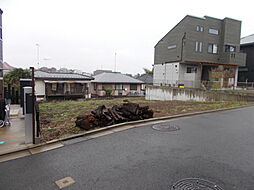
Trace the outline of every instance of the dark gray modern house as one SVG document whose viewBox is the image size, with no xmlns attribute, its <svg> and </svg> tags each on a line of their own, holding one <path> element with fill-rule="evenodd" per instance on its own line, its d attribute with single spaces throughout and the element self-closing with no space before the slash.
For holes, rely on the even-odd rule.
<svg viewBox="0 0 254 190">
<path fill-rule="evenodd" d="M 2 31 L 2 14 L 3 12 L 0 8 L 0 98 L 3 98 L 3 46 Z"/>
<path fill-rule="evenodd" d="M 212 80 L 212 72 L 217 69 L 218 70 L 226 71 L 230 70 L 231 75 L 227 79 L 223 78 L 216 79 L 218 83 L 222 84 L 223 87 L 233 86 L 237 84 L 238 68 L 240 66 L 245 66 L 246 55 L 240 52 L 241 21 L 236 20 L 229 18 L 219 19 L 206 16 L 202 18 L 187 15 L 155 45 L 154 64 L 154 70 L 153 85 L 162 85 L 175 86 L 184 85 L 185 87 L 200 88 L 201 84 L 205 84 Z"/>
<path fill-rule="evenodd" d="M 254 82 L 254 34 L 247 36 L 242 38 L 241 41 L 241 46 L 240 48 L 242 52 L 246 53 L 247 57 L 246 58 L 246 66 L 242 67 L 239 67 L 239 74 L 238 81 L 241 82 Z"/>
</svg>

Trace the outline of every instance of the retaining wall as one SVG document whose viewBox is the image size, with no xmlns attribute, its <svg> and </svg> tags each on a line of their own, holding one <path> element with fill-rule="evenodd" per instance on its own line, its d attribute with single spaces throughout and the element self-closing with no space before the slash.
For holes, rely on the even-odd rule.
<svg viewBox="0 0 254 190">
<path fill-rule="evenodd" d="M 145 98 L 148 100 L 180 100 L 185 101 L 189 100 L 200 101 L 254 101 L 254 95 L 249 95 L 237 93 L 222 92 L 214 91 L 199 89 L 195 89 L 191 88 L 187 89 L 174 88 L 162 86 L 147 86 L 146 90 L 146 94 Z"/>
</svg>

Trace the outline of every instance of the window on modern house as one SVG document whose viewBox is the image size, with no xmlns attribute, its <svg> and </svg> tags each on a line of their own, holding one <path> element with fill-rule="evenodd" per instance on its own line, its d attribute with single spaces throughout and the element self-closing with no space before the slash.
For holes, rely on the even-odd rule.
<svg viewBox="0 0 254 190">
<path fill-rule="evenodd" d="M 130 84 L 130 90 L 137 90 L 137 84 Z"/>
<path fill-rule="evenodd" d="M 198 50 L 199 42 L 196 41 L 195 46 L 195 50 L 197 53 Z"/>
<path fill-rule="evenodd" d="M 186 73 L 197 73 L 197 67 L 193 66 L 189 66 L 188 68 L 187 66 L 187 70 Z"/>
<path fill-rule="evenodd" d="M 197 26 L 196 29 L 196 31 L 201 32 L 205 31 L 204 30 L 203 26 Z"/>
<path fill-rule="evenodd" d="M 192 67 L 187 67 L 187 72 L 185 73 L 192 73 Z"/>
<path fill-rule="evenodd" d="M 195 46 L 195 51 L 198 52 L 202 52 L 202 44 L 203 46 L 202 42 L 200 42 L 196 41 Z"/>
<path fill-rule="evenodd" d="M 208 52 L 211 53 L 215 54 L 218 53 L 218 48 L 217 44 L 208 44 Z"/>
<path fill-rule="evenodd" d="M 225 45 L 225 52 L 236 52 L 236 46 L 229 45 Z"/>
<path fill-rule="evenodd" d="M 217 29 L 210 28 L 208 32 L 211 34 L 219 35 L 217 34 L 219 34 L 219 30 Z"/>
<path fill-rule="evenodd" d="M 199 52 L 202 52 L 202 42 L 199 42 Z"/>
<path fill-rule="evenodd" d="M 123 85 L 121 84 L 116 84 L 115 87 L 116 90 L 122 90 L 123 89 Z"/>
<path fill-rule="evenodd" d="M 168 49 L 175 49 L 176 47 L 175 43 L 174 45 L 172 45 L 168 46 Z"/>
</svg>

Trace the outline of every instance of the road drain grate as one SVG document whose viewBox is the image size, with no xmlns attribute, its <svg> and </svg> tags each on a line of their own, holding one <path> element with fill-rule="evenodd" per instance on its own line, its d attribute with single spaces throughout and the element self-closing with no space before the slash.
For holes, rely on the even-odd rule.
<svg viewBox="0 0 254 190">
<path fill-rule="evenodd" d="M 207 180 L 200 179 L 196 178 L 186 178 L 188 179 L 183 179 L 177 182 L 172 186 L 171 190 L 223 190 L 223 189 L 214 183 Z"/>
<path fill-rule="evenodd" d="M 167 132 L 176 131 L 180 129 L 180 127 L 176 125 L 168 124 L 155 124 L 157 125 L 153 125 L 152 127 L 154 130 L 158 130 L 163 132 Z"/>
</svg>

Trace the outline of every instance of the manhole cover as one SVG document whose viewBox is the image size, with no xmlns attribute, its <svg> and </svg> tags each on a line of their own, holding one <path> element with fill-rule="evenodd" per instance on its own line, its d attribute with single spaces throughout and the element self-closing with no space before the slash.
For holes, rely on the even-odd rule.
<svg viewBox="0 0 254 190">
<path fill-rule="evenodd" d="M 206 180 L 195 178 L 186 178 L 188 179 L 184 179 L 177 182 L 172 186 L 171 190 L 223 190 L 223 189 L 214 183 Z"/>
<path fill-rule="evenodd" d="M 170 124 L 157 124 L 152 126 L 153 129 L 165 132 L 169 132 L 178 130 L 181 128 L 179 126 Z"/>
</svg>

